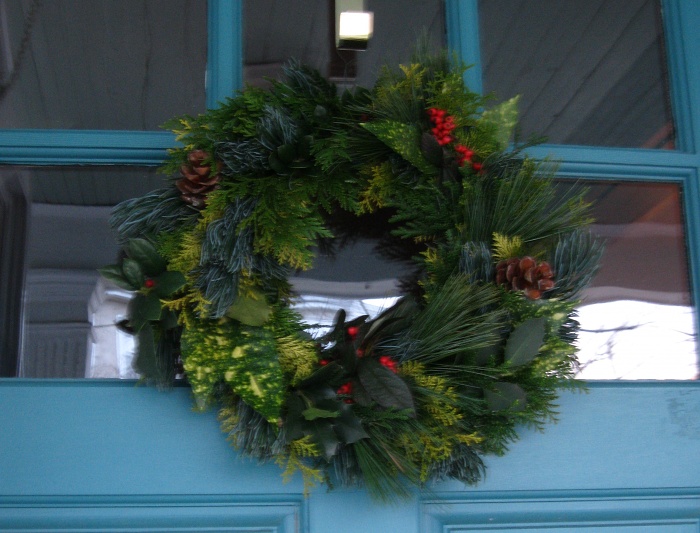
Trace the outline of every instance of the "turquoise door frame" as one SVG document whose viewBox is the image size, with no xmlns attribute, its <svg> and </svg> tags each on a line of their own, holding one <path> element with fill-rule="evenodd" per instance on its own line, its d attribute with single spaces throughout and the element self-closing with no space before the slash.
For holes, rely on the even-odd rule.
<svg viewBox="0 0 700 533">
<path fill-rule="evenodd" d="M 619 531 L 700 532 L 700 384 L 696 382 L 661 383 L 591 383 L 589 394 L 563 393 L 560 403 L 561 421 L 546 428 L 545 434 L 525 429 L 507 456 L 487 458 L 488 476 L 480 486 L 466 489 L 458 483 L 445 483 L 416 494 L 412 500 L 389 507 L 376 505 L 361 491 L 315 492 L 306 499 L 299 479 L 283 485 L 277 465 L 257 465 L 240 459 L 224 440 L 213 413 L 192 413 L 189 391 L 183 387 L 165 393 L 119 381 L 1 379 L 0 384 L 0 531 L 167 531 L 382 532 L 423 533 L 482 531 Z M 533 150 L 534 156 L 550 155 L 561 161 L 562 176 L 675 182 L 683 187 L 694 298 L 698 300 L 700 253 L 700 144 L 700 5 L 690 0 L 670 0 L 663 2 L 674 107 L 679 146 L 677 152 L 549 145 Z M 173 140 L 169 133 L 102 131 L 0 131 L 0 165 L 159 165 Z M 207 105 L 211 106 L 241 86 L 241 0 L 210 0 Z M 476 66 L 468 71 L 470 87 L 481 88 L 477 0 L 446 0 L 448 42 L 466 62 Z"/>
</svg>

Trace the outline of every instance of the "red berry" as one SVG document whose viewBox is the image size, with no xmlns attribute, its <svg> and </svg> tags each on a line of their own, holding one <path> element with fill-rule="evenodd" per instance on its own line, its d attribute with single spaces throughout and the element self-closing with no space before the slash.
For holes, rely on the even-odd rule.
<svg viewBox="0 0 700 533">
<path fill-rule="evenodd" d="M 358 358 L 360 358 L 364 357 L 365 353 L 363 349 L 359 348 L 356 350 L 356 354 Z"/>
<path fill-rule="evenodd" d="M 149 278 L 147 278 L 144 283 L 144 286 L 149 289 L 154 287 L 156 283 L 155 282 L 153 279 Z"/>
<path fill-rule="evenodd" d="M 321 366 L 325 366 L 330 363 L 329 362 L 329 361 L 325 359 L 321 359 L 319 362 L 319 365 Z"/>
<path fill-rule="evenodd" d="M 347 334 L 354 340 L 357 335 L 359 331 L 359 328 L 354 326 L 352 326 L 347 328 Z"/>
<path fill-rule="evenodd" d="M 477 162 L 472 164 L 472 168 L 477 172 L 481 171 L 483 166 L 482 164 Z"/>
</svg>

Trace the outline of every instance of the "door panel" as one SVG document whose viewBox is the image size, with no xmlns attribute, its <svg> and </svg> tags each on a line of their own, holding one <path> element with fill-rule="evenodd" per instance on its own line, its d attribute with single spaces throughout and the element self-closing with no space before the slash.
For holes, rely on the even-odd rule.
<svg viewBox="0 0 700 533">
<path fill-rule="evenodd" d="M 541 433 L 525 429 L 504 457 L 487 457 L 487 479 L 478 487 L 464 487 L 458 483 L 443 483 L 416 494 L 412 500 L 394 505 L 373 503 L 363 491 L 338 490 L 330 493 L 320 486 L 305 498 L 299 478 L 285 485 L 277 464 L 258 465 L 237 456 L 219 429 L 214 412 L 194 413 L 187 387 L 162 393 L 130 382 L 19 380 L 0 381 L 0 531 L 101 530 L 111 527 L 142 531 L 237 531 L 240 527 L 250 531 L 375 532 L 500 531 L 584 531 L 601 526 L 610 531 L 699 531 L 700 514 L 700 391 L 695 383 L 592 384 L 589 393 L 565 393 L 561 398 L 561 420 Z"/>
</svg>

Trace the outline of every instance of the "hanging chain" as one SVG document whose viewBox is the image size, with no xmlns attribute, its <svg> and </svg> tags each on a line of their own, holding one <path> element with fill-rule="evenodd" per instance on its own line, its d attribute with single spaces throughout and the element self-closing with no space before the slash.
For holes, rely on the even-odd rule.
<svg viewBox="0 0 700 533">
<path fill-rule="evenodd" d="M 25 23 L 22 37 L 18 51 L 13 61 L 11 69 L 8 76 L 0 84 L 0 101 L 4 98 L 5 94 L 16 81 L 19 75 L 21 64 L 24 56 L 30 44 L 32 32 L 36 19 L 37 14 L 41 5 L 41 0 L 33 0 Z"/>
</svg>

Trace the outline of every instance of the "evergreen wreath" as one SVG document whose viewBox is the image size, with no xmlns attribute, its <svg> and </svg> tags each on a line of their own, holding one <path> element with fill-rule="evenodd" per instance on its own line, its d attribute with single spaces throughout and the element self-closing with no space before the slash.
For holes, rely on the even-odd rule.
<svg viewBox="0 0 700 533">
<path fill-rule="evenodd" d="M 286 82 L 273 81 L 270 90 L 248 88 L 197 118 L 186 116 L 168 123 L 182 145 L 170 151 L 164 170 L 171 177 L 164 188 L 116 206 L 111 221 L 126 252 L 120 263 L 100 269 L 105 277 L 135 293 L 124 326 L 138 337 L 135 369 L 148 381 L 166 387 L 183 371 L 199 408 L 218 404 L 223 431 L 244 455 L 282 465 L 284 478 L 301 471 L 307 489 L 320 482 L 333 486 L 363 486 L 381 500 L 410 495 L 410 486 L 453 478 L 471 485 L 484 477 L 483 454 L 503 454 L 522 423 L 539 427 L 556 418 L 557 389 L 576 386 L 575 304 L 597 267 L 602 247 L 585 229 L 590 220 L 582 191 L 561 195 L 552 181 L 554 166 L 525 157 L 521 145 L 509 146 L 516 123 L 516 99 L 485 110 L 485 100 L 465 87 L 462 68 L 444 55 L 420 57 L 396 70 L 386 68 L 372 90 L 360 88 L 341 94 L 315 70 L 293 62 L 285 68 Z M 333 236 L 326 215 L 340 212 L 355 217 L 381 212 L 391 219 L 394 236 L 418 249 L 413 260 L 421 275 L 403 297 L 376 317 L 347 318 L 341 309 L 326 334 L 314 339 L 295 309 L 289 274 L 311 266 L 317 243 Z"/>
</svg>

